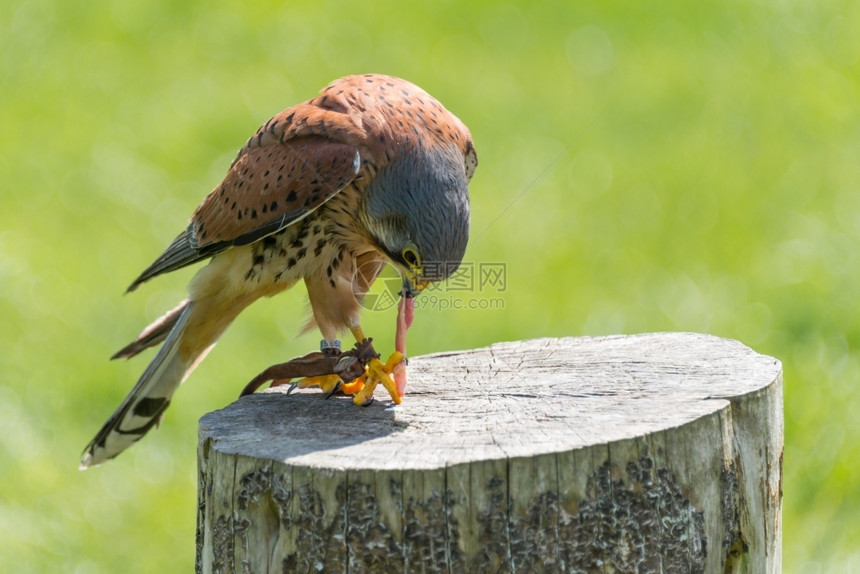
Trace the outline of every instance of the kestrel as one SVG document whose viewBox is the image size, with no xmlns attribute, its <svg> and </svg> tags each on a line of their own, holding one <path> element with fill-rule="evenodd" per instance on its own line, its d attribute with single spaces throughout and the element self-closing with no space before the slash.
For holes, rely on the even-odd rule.
<svg viewBox="0 0 860 574">
<path fill-rule="evenodd" d="M 324 88 L 316 98 L 289 108 L 267 121 L 240 150 L 225 178 L 194 211 L 189 225 L 129 287 L 129 292 L 156 276 L 211 258 L 190 281 L 187 300 L 156 321 L 113 357 L 128 358 L 151 346 L 164 343 L 135 386 L 83 452 L 82 469 L 113 458 L 157 425 L 177 388 L 203 358 L 238 314 L 258 298 L 277 294 L 304 280 L 313 314 L 305 329 L 320 328 L 323 348 L 339 347 L 338 335 L 349 330 L 357 342 L 366 339 L 359 320 L 360 301 L 386 263 L 394 266 L 403 278 L 394 355 L 385 363 L 372 358 L 362 381 L 345 389 L 358 405 L 370 403 L 376 384 L 383 384 L 396 404 L 400 402 L 406 380 L 395 372 L 405 353 L 405 332 L 412 319 L 411 298 L 430 283 L 446 279 L 461 263 L 468 241 L 470 213 L 468 184 L 478 164 L 474 144 L 466 126 L 424 90 L 400 78 L 371 74 L 341 78 Z M 319 385 L 326 393 L 336 391 L 340 383 L 335 375 L 302 382 Z"/>
</svg>

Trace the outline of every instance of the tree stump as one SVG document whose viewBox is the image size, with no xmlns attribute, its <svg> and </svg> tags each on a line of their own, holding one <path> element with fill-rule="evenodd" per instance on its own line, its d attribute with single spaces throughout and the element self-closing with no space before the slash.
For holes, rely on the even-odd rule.
<svg viewBox="0 0 860 574">
<path fill-rule="evenodd" d="M 368 408 L 355 407 L 347 397 L 328 399 L 312 389 L 287 395 L 282 387 L 244 398 L 200 420 L 197 572 L 446 572 L 756 572 L 780 572 L 783 427 L 781 364 L 734 341 L 687 332 L 627 336 L 530 340 L 410 359 L 408 391 L 400 407 L 380 398 Z"/>
</svg>

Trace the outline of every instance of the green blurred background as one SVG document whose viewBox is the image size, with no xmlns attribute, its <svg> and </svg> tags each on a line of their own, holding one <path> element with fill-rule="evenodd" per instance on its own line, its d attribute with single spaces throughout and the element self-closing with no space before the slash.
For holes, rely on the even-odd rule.
<svg viewBox="0 0 860 574">
<path fill-rule="evenodd" d="M 409 341 L 412 355 L 533 337 L 688 330 L 735 338 L 784 362 L 785 378 L 784 568 L 791 572 L 860 572 L 860 394 L 858 390 L 860 203 L 860 3 L 855 1 L 663 2 L 318 2 L 301 5 L 255 2 L 16 0 L 0 3 L 0 466 L 0 564 L 14 572 L 178 572 L 191 570 L 194 554 L 197 419 L 227 404 L 248 379 L 266 366 L 316 347 L 318 335 L 295 336 L 307 310 L 302 289 L 260 302 L 244 313 L 178 395 L 160 430 L 105 467 L 78 473 L 79 452 L 131 387 L 149 358 L 108 363 L 108 356 L 181 298 L 193 268 L 166 276 L 123 298 L 124 287 L 173 239 L 202 197 L 221 180 L 236 151 L 261 123 L 287 106 L 309 98 L 336 76 L 374 71 L 402 76 L 429 90 L 471 128 L 481 160 L 472 186 L 473 238 L 466 259 L 507 264 L 504 310 L 420 311 Z M 388 349 L 393 341 L 394 311 L 366 313 L 365 327 Z"/>
</svg>

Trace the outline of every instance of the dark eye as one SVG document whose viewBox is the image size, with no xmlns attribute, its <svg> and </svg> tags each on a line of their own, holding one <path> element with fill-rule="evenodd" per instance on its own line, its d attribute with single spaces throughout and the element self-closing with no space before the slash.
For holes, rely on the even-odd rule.
<svg viewBox="0 0 860 574">
<path fill-rule="evenodd" d="M 418 266 L 419 262 L 419 258 L 415 250 L 409 247 L 408 247 L 403 250 L 402 255 L 404 261 L 409 265 L 413 267 Z"/>
</svg>

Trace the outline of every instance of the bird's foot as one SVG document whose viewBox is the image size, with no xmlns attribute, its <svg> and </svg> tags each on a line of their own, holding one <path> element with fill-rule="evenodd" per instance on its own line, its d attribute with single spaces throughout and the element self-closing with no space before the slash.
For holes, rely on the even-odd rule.
<svg viewBox="0 0 860 574">
<path fill-rule="evenodd" d="M 394 353 L 384 365 L 372 345 L 372 339 L 363 338 L 355 344 L 354 348 L 342 353 L 338 350 L 323 348 L 322 352 L 315 352 L 268 368 L 246 385 L 240 396 L 250 395 L 266 382 L 271 381 L 271 387 L 289 384 L 288 394 L 297 388 L 319 387 L 328 397 L 338 392 L 354 396 L 357 405 L 366 405 L 371 403 L 373 391 L 378 383 L 382 382 L 396 403 L 400 404 L 400 395 L 392 382 L 392 375 L 396 375 L 405 362 L 402 353 Z"/>
<path fill-rule="evenodd" d="M 317 376 L 307 377 L 300 379 L 293 384 L 295 388 L 303 389 L 311 387 L 319 387 L 323 393 L 330 396 L 343 388 L 341 378 L 338 374 L 330 374 Z M 271 386 L 276 385 L 273 382 Z"/>
<path fill-rule="evenodd" d="M 401 404 L 401 396 L 397 389 L 396 383 L 393 375 L 399 366 L 403 364 L 405 358 L 403 354 L 395 351 L 384 364 L 377 358 L 373 358 L 367 363 L 366 372 L 363 378 L 364 385 L 354 395 L 353 400 L 356 405 L 363 406 L 369 405 L 373 399 L 373 394 L 377 385 L 381 383 L 389 393 L 394 403 Z"/>
</svg>

